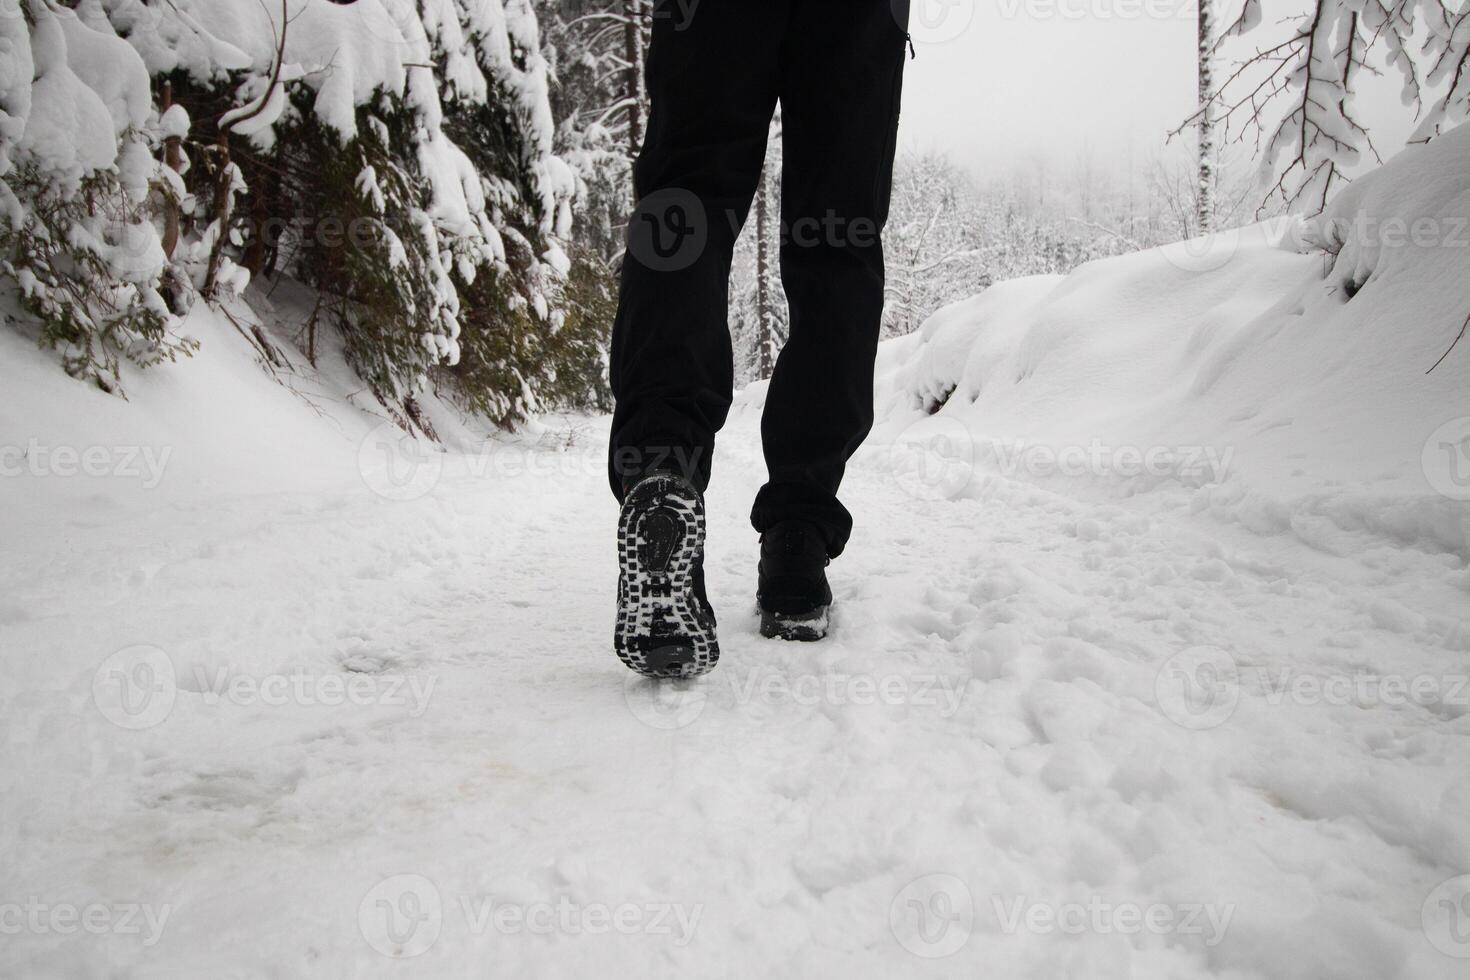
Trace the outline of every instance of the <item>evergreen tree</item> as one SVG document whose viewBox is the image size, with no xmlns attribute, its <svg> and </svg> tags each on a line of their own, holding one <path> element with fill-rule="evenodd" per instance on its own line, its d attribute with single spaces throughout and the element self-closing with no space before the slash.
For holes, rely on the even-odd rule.
<svg viewBox="0 0 1470 980">
<path fill-rule="evenodd" d="M 547 49 L 555 80 L 551 100 L 557 128 L 556 152 L 572 166 L 579 177 L 577 241 L 613 264 L 622 252 L 626 218 L 633 204 L 632 166 L 642 143 L 648 115 L 648 97 L 644 85 L 645 63 L 653 6 L 648 0 L 538 0 L 547 27 Z"/>
<path fill-rule="evenodd" d="M 321 297 L 304 331 L 303 347 L 314 360 L 321 326 L 336 328 L 349 361 L 386 406 L 411 419 L 415 394 L 437 383 L 471 409 L 508 423 L 547 406 L 606 402 L 600 366 L 610 285 L 605 265 L 585 248 L 567 248 L 579 184 L 574 171 L 556 154 L 549 71 L 530 0 L 362 0 L 346 5 L 284 0 L 77 0 L 74 12 L 58 0 L 27 0 L 25 19 L 0 17 L 0 43 L 16 53 L 17 70 L 0 82 L 0 177 L 5 178 L 0 240 L 10 258 L 1 269 L 42 325 L 41 341 L 61 348 L 68 369 L 106 383 L 120 353 L 145 363 L 189 349 L 190 342 L 170 335 L 190 301 L 236 302 L 255 277 L 293 276 Z M 28 123 L 33 96 L 50 97 L 82 98 L 94 116 L 76 122 L 115 135 L 104 144 L 80 128 L 45 154 L 28 132 L 55 133 Z"/>
</svg>

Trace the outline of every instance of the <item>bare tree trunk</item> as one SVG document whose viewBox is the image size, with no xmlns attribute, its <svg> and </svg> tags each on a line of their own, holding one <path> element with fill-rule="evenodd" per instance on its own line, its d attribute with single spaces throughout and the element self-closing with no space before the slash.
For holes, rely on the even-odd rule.
<svg viewBox="0 0 1470 980">
<path fill-rule="evenodd" d="M 212 218 L 217 234 L 209 255 L 205 282 L 201 294 L 208 300 L 214 300 L 218 282 L 218 278 L 228 240 L 233 207 L 234 185 L 227 131 L 221 131 L 215 150 L 218 169 L 216 177 L 215 197 Z"/>
<path fill-rule="evenodd" d="M 180 203 L 170 197 L 164 209 L 164 233 L 162 239 L 162 246 L 165 256 L 172 259 L 180 237 Z M 183 162 L 180 137 L 171 136 L 165 141 L 164 154 L 164 163 L 176 173 L 183 171 Z M 162 111 L 166 113 L 173 105 L 173 92 L 171 82 L 164 82 L 160 103 Z"/>
<path fill-rule="evenodd" d="M 644 133 L 644 106 L 646 100 L 643 85 L 645 60 L 643 0 L 624 0 L 624 56 L 628 66 L 625 83 L 625 97 L 628 107 L 628 159 L 635 159 L 641 147 Z"/>
<path fill-rule="evenodd" d="M 756 233 L 757 259 L 756 266 L 758 370 L 760 379 L 767 379 L 772 376 L 780 345 L 775 290 L 776 237 L 773 233 L 775 203 L 773 199 L 773 166 L 768 162 L 759 182 L 756 198 Z"/>
<path fill-rule="evenodd" d="M 217 226 L 217 235 L 210 253 L 203 292 L 206 299 L 214 299 L 225 248 L 228 242 L 234 202 L 234 177 L 229 145 L 229 137 L 234 127 L 257 117 L 266 110 L 276 86 L 280 84 L 284 65 L 288 31 L 290 24 L 289 0 L 281 0 L 281 27 L 276 39 L 276 51 L 268 86 L 252 111 L 220 127 L 216 145 L 217 183 L 213 219 Z"/>
<path fill-rule="evenodd" d="M 1215 229 L 1215 132 L 1213 112 L 1214 89 L 1212 51 L 1214 30 L 1212 0 L 1198 0 L 1198 98 L 1201 109 L 1198 124 L 1198 185 L 1196 201 L 1196 216 L 1199 234 L 1208 234 Z"/>
</svg>

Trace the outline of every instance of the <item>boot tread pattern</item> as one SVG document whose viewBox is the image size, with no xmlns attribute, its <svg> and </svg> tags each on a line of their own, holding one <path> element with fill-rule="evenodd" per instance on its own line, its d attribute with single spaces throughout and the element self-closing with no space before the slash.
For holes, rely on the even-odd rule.
<svg viewBox="0 0 1470 980">
<path fill-rule="evenodd" d="M 713 621 L 694 589 L 694 568 L 702 558 L 705 536 L 705 517 L 700 496 L 688 483 L 676 477 L 654 476 L 639 482 L 626 496 L 619 523 L 620 573 L 615 648 L 621 660 L 635 672 L 654 678 L 691 678 L 710 671 L 720 655 Z"/>
</svg>

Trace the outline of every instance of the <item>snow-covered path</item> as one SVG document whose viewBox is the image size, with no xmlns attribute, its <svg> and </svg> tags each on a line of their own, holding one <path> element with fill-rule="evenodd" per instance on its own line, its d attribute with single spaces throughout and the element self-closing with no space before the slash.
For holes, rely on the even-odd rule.
<svg viewBox="0 0 1470 980">
<path fill-rule="evenodd" d="M 35 976 L 557 976 L 1438 977 L 1463 976 L 1470 919 L 1462 900 L 1470 864 L 1470 752 L 1463 596 L 1445 582 L 1451 559 L 1383 547 L 1351 560 L 1192 517 L 1184 490 L 1102 502 L 978 473 L 961 499 L 941 499 L 877 445 L 858 458 L 847 487 L 860 532 L 832 573 L 840 604 L 829 643 L 799 647 L 759 638 L 751 605 L 755 544 L 744 517 L 760 475 L 754 408 L 745 406 L 726 431 L 712 488 L 709 581 L 722 625 L 723 666 L 703 683 L 655 687 L 629 674 L 608 651 L 615 514 L 597 463 L 604 422 L 579 420 L 539 449 L 449 461 L 430 494 L 391 501 L 359 485 L 331 495 L 235 497 L 149 508 L 102 497 L 64 498 L 12 516 L 0 630 L 20 672 L 7 682 L 3 815 L 7 915 L 0 974 Z M 97 905 L 98 935 L 55 911 Z M 1417 681 L 1410 698 L 1363 678 Z"/>
</svg>

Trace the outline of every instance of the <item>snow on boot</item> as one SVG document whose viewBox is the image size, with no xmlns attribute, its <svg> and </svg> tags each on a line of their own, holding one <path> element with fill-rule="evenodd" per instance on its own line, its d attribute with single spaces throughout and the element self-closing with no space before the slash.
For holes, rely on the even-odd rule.
<svg viewBox="0 0 1470 980">
<path fill-rule="evenodd" d="M 672 474 L 657 473 L 639 481 L 626 493 L 619 523 L 619 550 L 620 570 L 615 648 L 621 660 L 637 673 L 656 678 L 692 678 L 714 668 L 719 658 L 715 616 L 706 596 L 703 572 L 703 551 L 706 531 L 703 497 L 689 482 Z"/>
<path fill-rule="evenodd" d="M 833 598 L 824 570 L 829 563 L 825 540 L 815 526 L 804 521 L 784 521 L 762 534 L 757 598 L 761 614 L 761 632 L 764 637 L 801 641 L 821 640 L 827 634 L 829 609 Z"/>
</svg>

